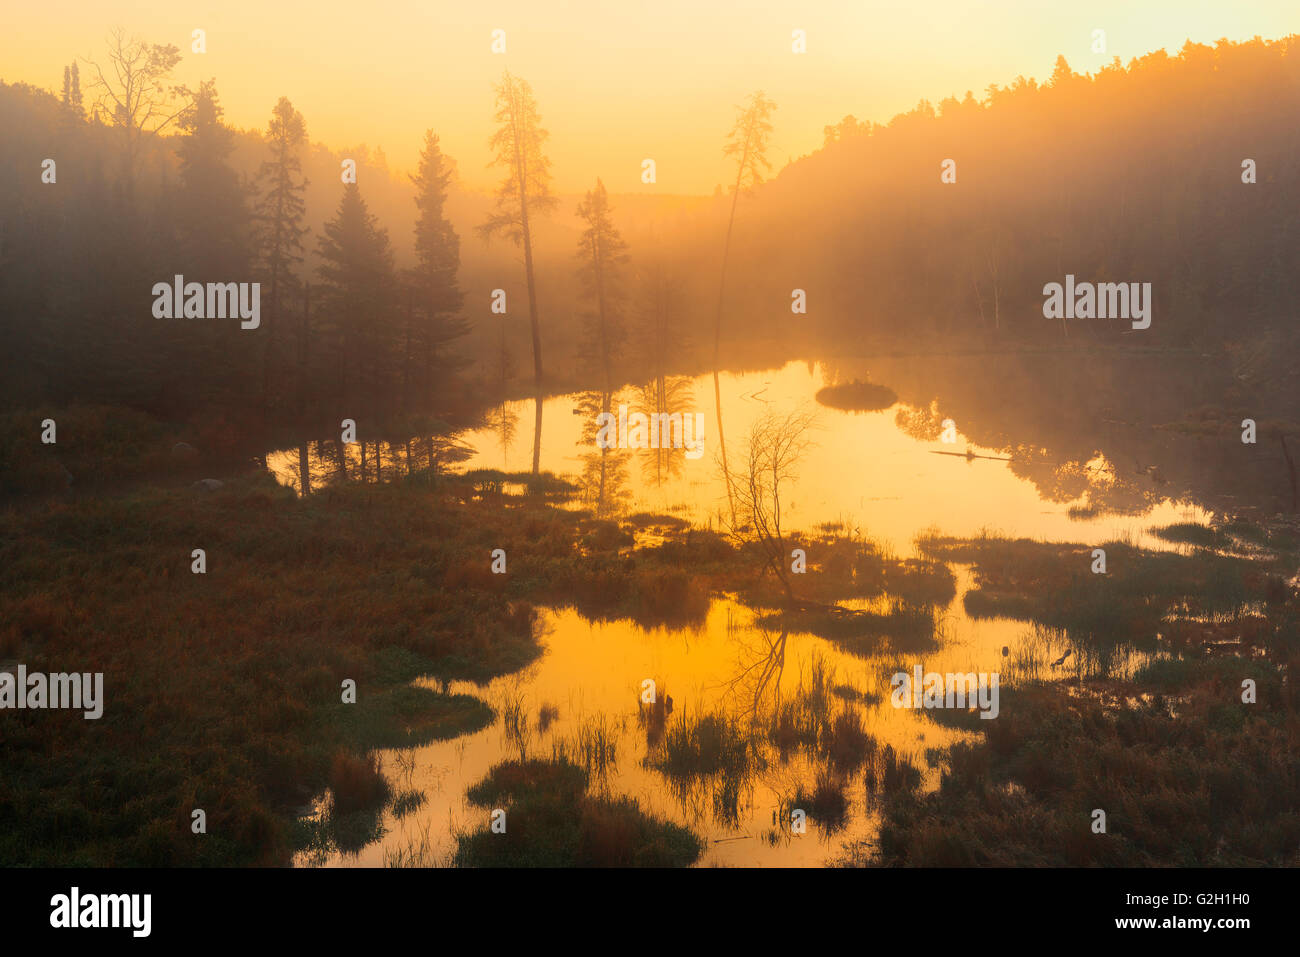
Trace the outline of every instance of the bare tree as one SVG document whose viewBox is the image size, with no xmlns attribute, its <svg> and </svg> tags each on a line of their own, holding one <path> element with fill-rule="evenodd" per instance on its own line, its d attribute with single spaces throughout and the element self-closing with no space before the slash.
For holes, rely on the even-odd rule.
<svg viewBox="0 0 1300 957">
<path fill-rule="evenodd" d="M 764 628 L 755 629 L 759 632 L 759 640 L 753 643 L 741 641 L 742 650 L 738 673 L 727 685 L 728 691 L 737 697 L 748 700 L 744 711 L 756 719 L 762 709 L 764 697 L 771 693 L 774 705 L 779 704 L 781 683 L 786 662 L 786 653 L 789 630 L 786 616 L 782 615 L 779 634 Z"/>
<path fill-rule="evenodd" d="M 95 112 L 104 114 L 109 124 L 122 129 L 125 137 L 125 182 L 128 198 L 133 194 L 135 166 L 142 140 L 156 135 L 179 117 L 187 106 L 186 101 L 177 106 L 176 97 L 186 98 L 184 88 L 167 84 L 172 72 L 181 59 L 179 48 L 174 45 L 150 44 L 135 38 L 128 38 L 121 27 L 112 30 L 108 38 L 108 71 L 93 60 L 86 60 L 96 74 L 89 88 L 96 91 Z"/>
<path fill-rule="evenodd" d="M 795 469 L 804 452 L 813 444 L 806 435 L 814 420 L 813 414 L 801 410 L 784 414 L 766 412 L 755 423 L 749 435 L 747 460 L 743 471 L 732 477 L 737 522 L 732 529 L 733 536 L 757 545 L 763 557 L 765 567 L 771 570 L 783 587 L 790 605 L 797 604 L 786 565 L 788 550 L 782 526 L 782 490 L 795 476 Z"/>
</svg>

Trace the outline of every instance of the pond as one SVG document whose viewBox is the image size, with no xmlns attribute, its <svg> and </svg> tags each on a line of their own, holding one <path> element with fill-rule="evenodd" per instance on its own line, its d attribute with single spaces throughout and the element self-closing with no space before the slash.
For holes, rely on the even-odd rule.
<svg viewBox="0 0 1300 957">
<path fill-rule="evenodd" d="M 957 594 L 938 610 L 932 650 L 905 654 L 885 641 L 876 652 L 852 655 L 826 639 L 794 630 L 779 634 L 731 596 L 715 598 L 701 627 L 647 629 L 628 621 L 593 623 L 572 610 L 542 612 L 540 660 L 484 686 L 454 681 L 449 690 L 478 696 L 494 707 L 495 722 L 477 733 L 413 749 L 381 752 L 383 768 L 395 793 L 420 791 L 426 801 L 401 817 L 386 809 L 379 839 L 353 854 L 330 850 L 299 854 L 299 865 L 447 864 L 459 834 L 485 826 L 488 812 L 467 802 L 464 793 L 503 760 L 564 754 L 589 768 L 594 792 L 635 797 L 644 810 L 691 827 L 707 843 L 699 865 L 818 866 L 834 860 L 848 844 L 873 841 L 879 820 L 879 795 L 871 784 L 871 760 L 835 761 L 783 738 L 777 717 L 782 706 L 817 710 L 828 726 L 842 719 L 916 771 L 919 789 L 937 787 L 944 749 L 972 732 L 891 703 L 890 676 L 921 663 L 926 671 L 1001 675 L 1004 687 L 1050 668 L 1067 644 L 1062 633 L 1023 622 L 966 615 L 962 598 L 973 582 L 969 566 L 953 563 Z M 1048 541 L 1098 544 L 1117 539 L 1152 550 L 1174 547 L 1149 533 L 1154 526 L 1207 520 L 1209 510 L 1161 491 L 1151 469 L 1117 467 L 1098 447 L 1066 459 L 1029 440 L 982 445 L 965 431 L 962 411 L 948 411 L 938 400 L 912 405 L 896 400 L 869 412 L 819 404 L 817 394 L 833 381 L 820 363 L 791 363 L 779 369 L 722 375 L 723 417 L 733 457 L 753 424 L 768 410 L 804 409 L 813 415 L 809 445 L 784 496 L 784 528 L 868 537 L 896 558 L 915 556 L 917 536 L 929 530 L 963 538 L 989 532 Z M 718 527 L 728 503 L 716 446 L 711 375 L 677 383 L 675 410 L 705 413 L 705 456 L 666 463 L 642 452 L 628 452 L 623 510 L 675 515 L 695 524 Z M 708 774 L 679 774 L 666 761 L 662 726 L 656 728 L 641 698 L 648 678 L 673 708 L 667 724 L 698 728 L 717 718 L 745 739 L 737 766 Z M 474 452 L 463 468 L 522 472 L 531 468 L 533 403 L 507 403 L 496 425 L 463 436 Z M 565 476 L 578 475 L 594 453 L 579 396 L 558 396 L 544 402 L 540 468 Z M 805 834 L 792 833 L 789 811 L 811 797 L 819 779 L 829 785 L 831 814 L 810 815 Z M 907 379 L 898 362 L 880 361 L 852 372 L 853 381 Z M 297 452 L 289 450 L 271 458 L 272 467 L 288 485 L 297 482 Z M 756 690 L 754 677 L 780 650 L 779 678 Z M 1146 660 L 1134 652 L 1106 666 L 1121 675 Z M 513 438 L 499 424 L 512 418 L 521 426 Z M 325 795 L 312 813 L 324 813 Z"/>
</svg>

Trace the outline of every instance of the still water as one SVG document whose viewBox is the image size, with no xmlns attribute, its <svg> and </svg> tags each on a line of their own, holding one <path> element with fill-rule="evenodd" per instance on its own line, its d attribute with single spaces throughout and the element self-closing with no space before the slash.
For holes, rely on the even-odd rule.
<svg viewBox="0 0 1300 957">
<path fill-rule="evenodd" d="M 592 623 L 571 610 L 541 615 L 543 657 L 525 669 L 482 686 L 453 682 L 450 690 L 479 696 L 493 706 L 497 720 L 480 732 L 402 752 L 382 752 L 384 771 L 395 791 L 422 790 L 427 801 L 401 819 L 386 810 L 381 837 L 357 853 L 301 853 L 298 865 L 377 866 L 402 861 L 431 865 L 447 864 L 457 833 L 484 827 L 489 811 L 466 803 L 465 791 L 502 760 L 550 756 L 557 746 L 572 754 L 592 738 L 612 742 L 612 760 L 592 773 L 592 790 L 636 797 L 643 810 L 688 825 L 707 842 L 699 865 L 814 866 L 834 861 L 847 843 L 873 841 L 879 812 L 859 773 L 837 775 L 848 800 L 847 820 L 834 826 L 809 820 L 807 834 L 796 836 L 774 818 L 820 770 L 815 758 L 761 744 L 761 760 L 744 777 L 737 794 L 719 795 L 720 781 L 706 778 L 680 786 L 645 761 L 656 748 L 638 719 L 641 684 L 649 678 L 674 701 L 673 721 L 713 711 L 747 716 L 752 705 L 741 678 L 778 636 L 755 625 L 750 610 L 725 597 L 714 600 L 702 628 L 646 629 L 629 622 Z M 914 540 L 924 530 L 965 537 L 988 531 L 1018 537 L 1099 544 L 1117 537 L 1148 548 L 1168 547 L 1148 532 L 1159 525 L 1207 519 L 1204 508 L 1162 495 L 1149 470 L 1115 464 L 1096 448 L 1064 461 L 1026 443 L 987 448 L 971 440 L 960 417 L 935 402 L 919 409 L 900 403 L 878 411 L 854 412 L 819 405 L 815 397 L 828 380 L 823 365 L 792 362 L 779 370 L 724 374 L 721 382 L 729 455 L 739 455 L 750 427 L 766 412 L 802 409 L 815 414 L 808 447 L 783 503 L 783 527 L 810 531 L 827 524 L 874 539 L 900 559 L 916 554 Z M 832 708 L 856 711 L 867 731 L 921 769 L 924 788 L 936 787 L 944 748 L 971 733 L 944 727 L 919 712 L 891 706 L 888 676 L 919 661 L 927 671 L 1002 673 L 1004 687 L 1060 654 L 1063 637 L 1018 621 L 968 618 L 961 601 L 972 580 L 968 568 L 956 565 L 957 595 L 939 614 L 938 649 L 924 654 L 854 656 L 811 634 L 787 634 L 779 693 L 788 698 L 806 690 L 819 668 L 838 689 Z M 717 525 L 727 502 L 717 454 L 710 375 L 681 384 L 676 410 L 705 413 L 705 456 L 693 461 L 681 456 L 668 467 L 637 452 L 628 454 L 625 511 L 670 513 L 702 525 Z M 544 402 L 541 469 L 575 476 L 592 450 L 572 395 Z M 518 426 L 512 438 L 497 425 L 463 437 L 476 453 L 463 467 L 526 471 L 531 467 L 533 404 L 509 403 L 503 410 Z M 270 459 L 282 481 L 296 485 L 297 452 L 289 450 Z M 886 363 L 853 375 L 888 383 Z M 946 417 L 954 420 L 945 442 L 932 426 Z M 1132 659 L 1113 664 L 1120 674 L 1142 663 Z M 1094 506 L 1123 501 L 1122 515 Z"/>
</svg>

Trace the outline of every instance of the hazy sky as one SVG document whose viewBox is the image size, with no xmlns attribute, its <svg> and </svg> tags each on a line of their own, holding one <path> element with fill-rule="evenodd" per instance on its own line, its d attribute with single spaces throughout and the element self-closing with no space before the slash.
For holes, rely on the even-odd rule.
<svg viewBox="0 0 1300 957">
<path fill-rule="evenodd" d="M 1298 0 L 1000 0 L 935 0 L 895 3 L 843 0 L 568 0 L 507 0 L 503 2 L 231 0 L 198 3 L 149 0 L 8 2 L 0 21 L 0 78 L 59 90 L 63 66 L 77 56 L 103 59 L 104 36 L 114 24 L 152 42 L 175 43 L 186 53 L 176 77 L 187 84 L 215 76 L 229 123 L 262 129 L 275 99 L 286 94 L 306 116 L 310 137 L 338 148 L 359 144 L 383 148 L 393 168 L 412 168 L 426 127 L 434 127 L 468 187 L 489 187 L 500 177 L 486 168 L 493 101 L 491 84 L 507 67 L 531 82 L 539 99 L 557 188 L 568 193 L 588 188 L 599 174 L 613 192 L 707 193 L 727 178 L 720 148 L 740 99 L 760 87 L 778 103 L 771 154 L 775 168 L 820 146 L 823 126 L 849 114 L 882 122 L 919 101 L 1010 82 L 1019 72 L 1043 80 L 1060 52 L 1078 72 L 1092 71 L 1115 55 L 1127 60 L 1162 46 L 1175 53 L 1185 40 L 1273 38 L 1300 31 Z M 659 181 L 654 188 L 640 184 L 641 160 L 656 159 Z M 808 53 L 793 55 L 790 36 L 797 27 L 807 32 Z M 207 30 L 207 53 L 190 54 L 193 29 Z M 491 53 L 491 30 L 506 30 L 507 54 Z M 1091 53 L 1092 30 L 1106 30 L 1107 54 Z"/>
</svg>

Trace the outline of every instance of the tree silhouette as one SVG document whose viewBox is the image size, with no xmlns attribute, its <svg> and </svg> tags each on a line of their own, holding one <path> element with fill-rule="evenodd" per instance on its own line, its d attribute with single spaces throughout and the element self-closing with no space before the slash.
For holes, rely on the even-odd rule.
<svg viewBox="0 0 1300 957">
<path fill-rule="evenodd" d="M 332 372 L 345 411 L 355 402 L 359 411 L 372 410 L 383 404 L 387 394 L 385 375 L 393 366 L 393 313 L 396 285 L 394 262 L 386 230 L 378 226 L 376 217 L 369 212 L 356 183 L 347 183 L 335 217 L 325 224 L 319 245 L 323 327 L 333 351 Z"/>
<path fill-rule="evenodd" d="M 83 96 L 80 85 L 79 66 L 75 61 L 64 68 L 63 90 L 61 101 L 76 119 L 81 119 L 84 114 Z"/>
<path fill-rule="evenodd" d="M 770 116 L 777 106 L 761 91 L 755 91 L 745 104 L 736 107 L 737 118 L 724 148 L 724 156 L 737 158 L 737 175 L 733 191 L 733 198 L 724 243 L 714 328 L 713 372 L 719 444 L 723 473 L 726 480 L 732 523 L 736 524 L 736 505 L 727 458 L 721 406 L 719 368 L 726 276 L 737 204 L 741 193 L 762 183 L 762 171 L 771 167 L 765 153 L 771 131 Z"/>
<path fill-rule="evenodd" d="M 410 273 L 418 305 L 414 311 L 424 318 L 422 326 L 408 328 L 407 368 L 403 379 L 409 383 L 413 349 L 419 348 L 422 361 L 426 400 L 434 398 L 437 373 L 451 371 L 465 364 L 446 353 L 445 347 L 468 332 L 467 322 L 458 315 L 464 303 L 457 276 L 460 263 L 460 240 L 445 213 L 447 193 L 454 174 L 452 163 L 441 151 L 438 138 L 431 129 L 426 133 L 417 173 L 410 177 L 416 188 L 415 200 L 419 213 L 415 226 L 416 265 Z M 411 315 L 408 320 L 413 323 L 416 316 Z"/>
<path fill-rule="evenodd" d="M 596 432 L 596 415 L 611 412 L 614 396 L 612 363 L 621 350 L 622 329 L 623 269 L 628 260 L 627 245 L 612 220 L 612 211 L 603 182 L 598 177 L 595 189 L 587 192 L 576 213 L 586 226 L 578 241 L 579 277 L 590 306 L 584 315 L 584 355 L 598 366 L 602 388 L 599 393 L 588 393 L 579 401 L 579 408 L 585 410 L 583 440 L 590 443 Z M 607 493 L 612 473 L 611 457 L 621 458 L 617 450 L 606 447 L 584 457 L 595 476 L 597 511 L 602 514 L 608 506 Z M 618 467 L 620 476 L 624 466 L 620 461 Z"/>
<path fill-rule="evenodd" d="M 179 48 L 174 45 L 151 44 L 127 36 L 122 28 L 115 28 L 109 33 L 107 70 L 94 60 L 87 60 L 96 75 L 91 87 L 97 91 L 95 114 L 124 133 L 124 187 L 129 200 L 134 194 L 136 163 L 143 140 L 156 135 L 180 117 L 187 106 L 175 104 L 178 88 L 167 85 L 171 74 L 181 59 Z"/>
<path fill-rule="evenodd" d="M 554 208 L 556 201 L 550 191 L 549 161 L 541 150 L 548 133 L 541 127 L 537 104 L 530 85 L 507 71 L 496 87 L 496 111 L 494 118 L 500 125 L 488 143 L 496 154 L 492 164 L 506 167 L 509 172 L 498 189 L 496 211 L 478 230 L 485 240 L 503 233 L 524 250 L 536 394 L 536 411 L 532 471 L 537 474 L 540 466 L 543 372 L 539 314 L 534 273 L 534 259 L 530 217 Z"/>
<path fill-rule="evenodd" d="M 277 340 L 282 338 L 282 306 L 287 286 L 297 285 L 293 269 L 303 259 L 303 239 L 309 230 L 302 224 L 306 213 L 305 192 L 308 182 L 302 171 L 301 152 L 307 141 L 305 120 L 286 97 L 281 97 L 273 109 L 265 134 L 270 157 L 260 164 L 258 176 L 262 191 L 256 207 L 256 240 L 261 268 L 268 279 L 267 313 L 262 368 L 261 394 L 264 409 L 268 404 Z M 298 341 L 299 416 L 304 410 L 305 391 L 303 385 L 308 344 L 305 319 L 300 325 Z"/>
</svg>

